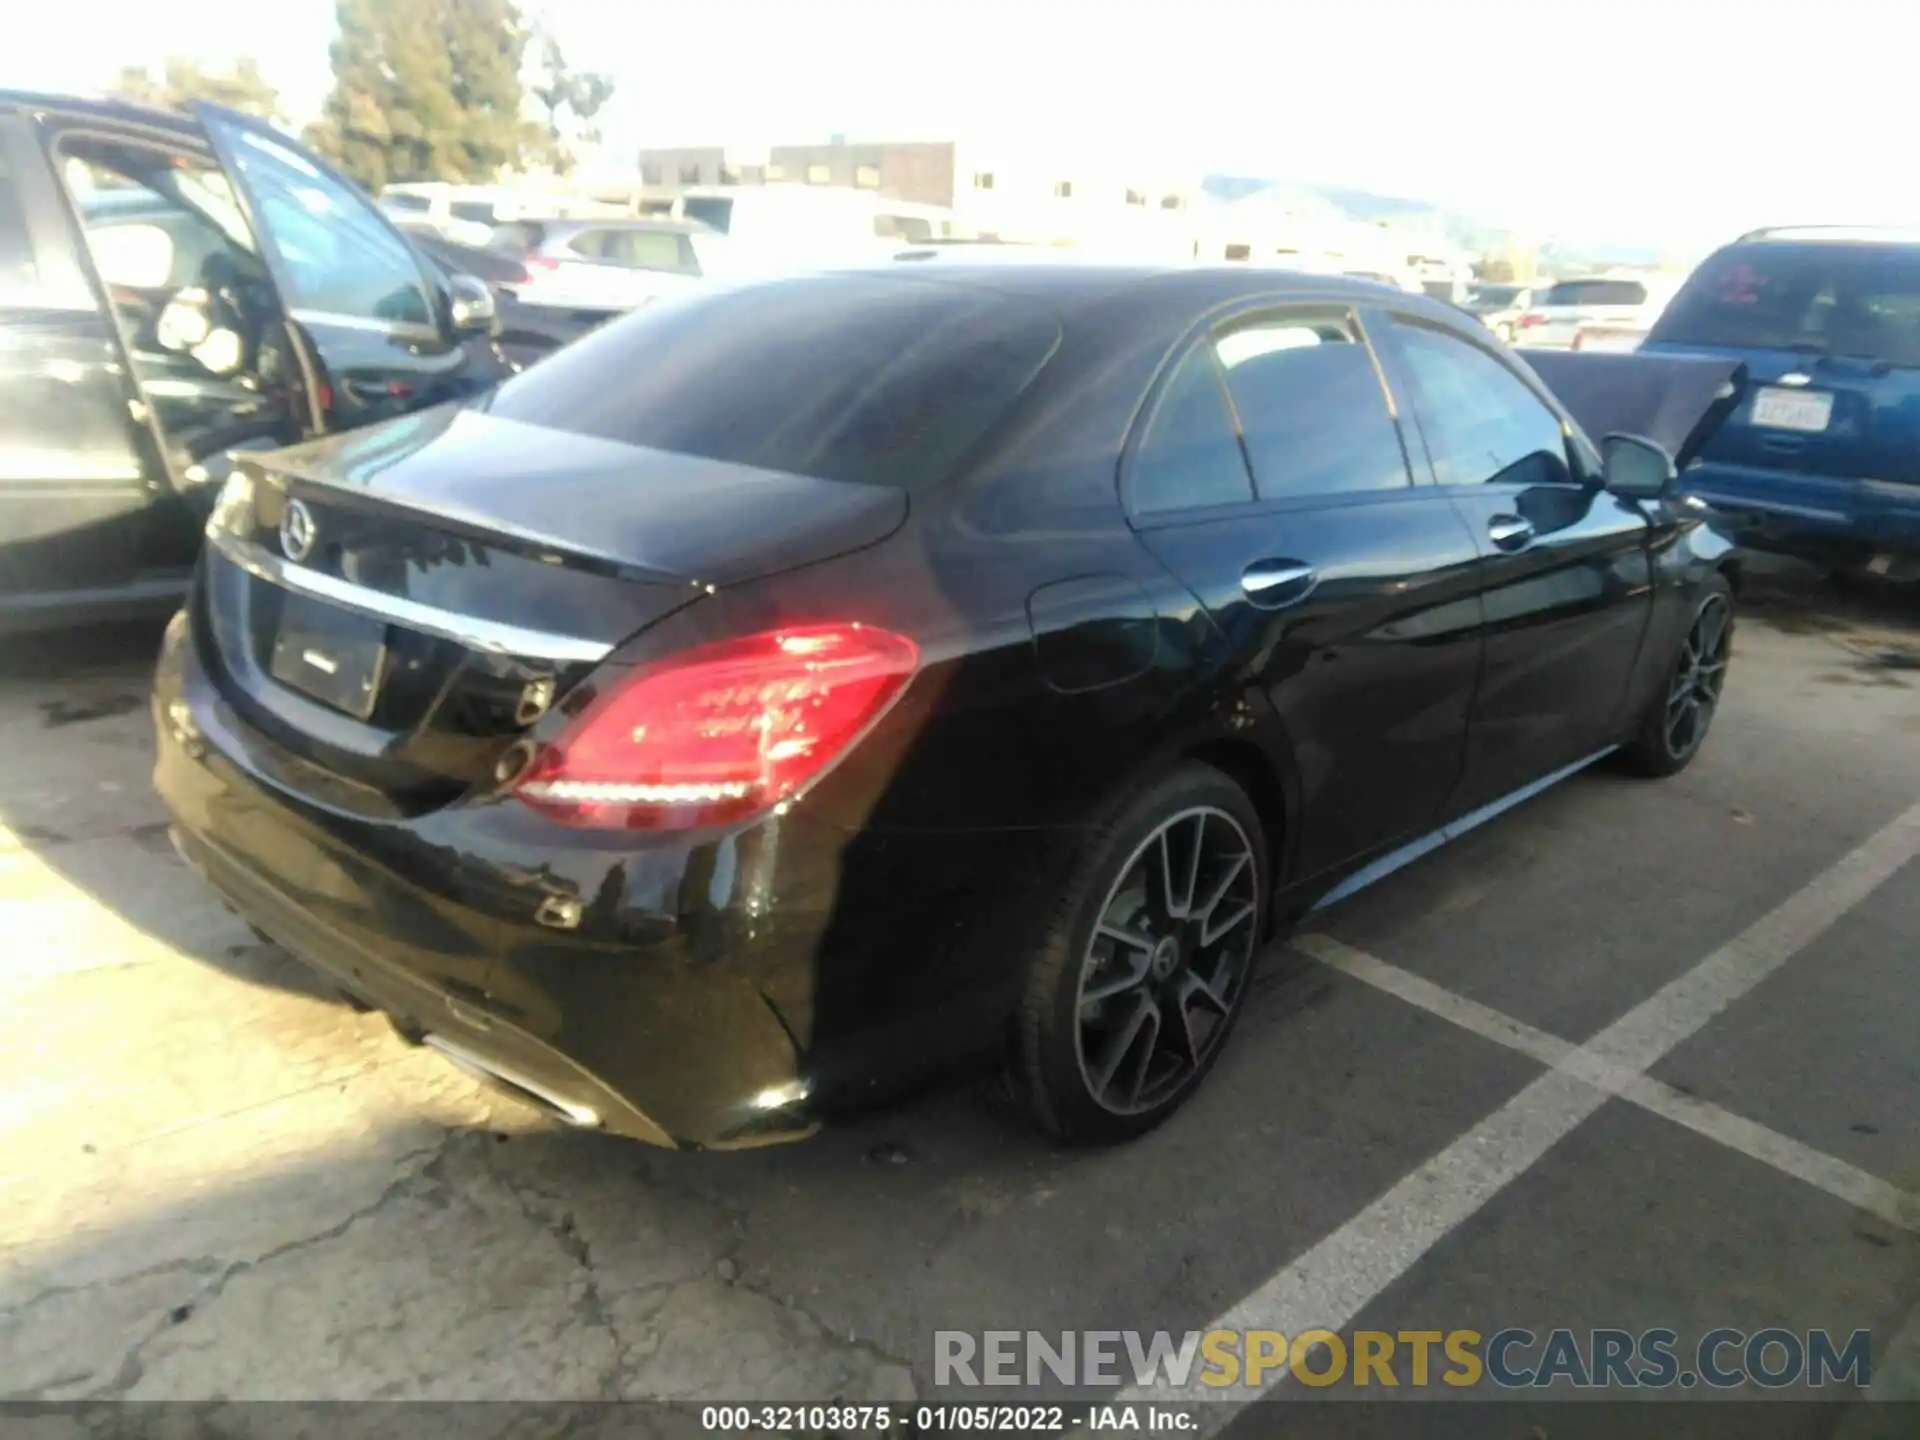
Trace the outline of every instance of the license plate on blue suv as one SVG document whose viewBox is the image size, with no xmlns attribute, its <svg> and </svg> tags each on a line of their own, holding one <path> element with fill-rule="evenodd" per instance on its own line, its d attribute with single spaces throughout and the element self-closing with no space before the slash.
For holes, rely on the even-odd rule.
<svg viewBox="0 0 1920 1440">
<path fill-rule="evenodd" d="M 1759 389 L 1754 401 L 1751 423 L 1757 426 L 1809 432 L 1825 432 L 1830 422 L 1834 397 L 1830 392 L 1807 391 L 1770 387 Z"/>
</svg>

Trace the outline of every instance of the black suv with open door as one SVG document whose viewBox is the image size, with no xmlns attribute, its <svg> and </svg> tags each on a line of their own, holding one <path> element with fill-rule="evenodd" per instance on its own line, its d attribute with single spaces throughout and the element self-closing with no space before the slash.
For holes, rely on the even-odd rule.
<svg viewBox="0 0 1920 1440">
<path fill-rule="evenodd" d="M 269 449 L 478 392 L 511 371 L 494 340 L 493 302 L 486 286 L 426 261 L 357 187 L 272 127 L 217 106 L 194 104 L 189 115 L 119 103 L 0 91 L 0 630 L 36 628 L 171 608 L 183 591 L 229 451 Z"/>
</svg>

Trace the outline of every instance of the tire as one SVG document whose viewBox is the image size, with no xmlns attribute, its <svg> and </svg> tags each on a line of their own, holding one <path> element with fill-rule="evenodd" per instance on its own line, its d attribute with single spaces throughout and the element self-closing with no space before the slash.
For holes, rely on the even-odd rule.
<svg viewBox="0 0 1920 1440">
<path fill-rule="evenodd" d="M 1017 1025 L 1016 1080 L 1041 1128 L 1069 1143 L 1115 1142 L 1142 1134 L 1170 1116 L 1197 1089 L 1221 1053 L 1241 1010 L 1267 918 L 1269 869 L 1266 839 L 1256 811 L 1237 783 L 1207 765 L 1188 762 L 1136 790 L 1099 828 L 1066 886 L 1029 966 Z"/>
<path fill-rule="evenodd" d="M 1661 778 L 1679 773 L 1689 765 L 1702 747 L 1723 694 L 1734 628 L 1732 590 L 1725 576 L 1716 572 L 1703 584 L 1686 631 L 1649 705 L 1621 753 L 1628 770 L 1646 777 Z"/>
</svg>

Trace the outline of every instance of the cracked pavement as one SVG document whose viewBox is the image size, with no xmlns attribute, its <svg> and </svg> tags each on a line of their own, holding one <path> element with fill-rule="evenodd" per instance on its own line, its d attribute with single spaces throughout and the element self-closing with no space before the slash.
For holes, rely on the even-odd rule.
<svg viewBox="0 0 1920 1440">
<path fill-rule="evenodd" d="M 0 669 L 0 1055 L 0 1397 L 57 1399 L 903 1399 L 929 1395 L 935 1329 L 1187 1328 L 1217 1316 L 1529 1082 L 1534 1063 L 1292 953 L 1273 957 L 1220 1071 L 1184 1115 L 1134 1146 L 1104 1152 L 1053 1151 L 984 1085 L 964 1085 L 777 1150 L 688 1156 L 562 1129 L 318 992 L 296 965 L 230 915 L 172 855 L 147 777 L 151 748 L 143 699 L 151 629 L 7 648 Z M 1904 612 L 1833 617 L 1830 597 L 1791 592 L 1757 601 L 1745 621 L 1723 725 L 1696 769 L 1666 787 L 1584 776 L 1328 914 L 1329 932 L 1571 1040 L 1592 1034 L 1920 796 L 1920 679 L 1903 663 L 1918 628 Z M 1377 1303 L 1379 1320 L 1496 1326 L 1502 1315 L 1573 1325 L 1784 1319 L 1909 1335 L 1920 1266 L 1913 1235 L 1615 1105 L 1605 1110 Z M 1671 1079 L 1908 1190 L 1920 1189 L 1920 1019 L 1909 974 L 1920 889 L 1911 865 L 1823 941 L 1817 966 L 1794 964 L 1674 1057 Z"/>
</svg>

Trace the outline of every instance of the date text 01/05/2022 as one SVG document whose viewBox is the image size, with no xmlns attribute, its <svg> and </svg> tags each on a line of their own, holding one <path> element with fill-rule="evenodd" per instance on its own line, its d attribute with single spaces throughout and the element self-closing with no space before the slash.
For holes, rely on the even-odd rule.
<svg viewBox="0 0 1920 1440">
<path fill-rule="evenodd" d="M 1036 1434 L 1053 1436 L 1073 1429 L 1181 1432 L 1198 1429 L 1199 1419 L 1189 1408 L 1168 1405 L 1114 1404 L 1066 1407 L 1055 1404 L 1014 1405 L 966 1404 L 832 1404 L 717 1405 L 701 1407 L 701 1429 L 719 1433 L 844 1433 L 857 1432 Z"/>
</svg>

